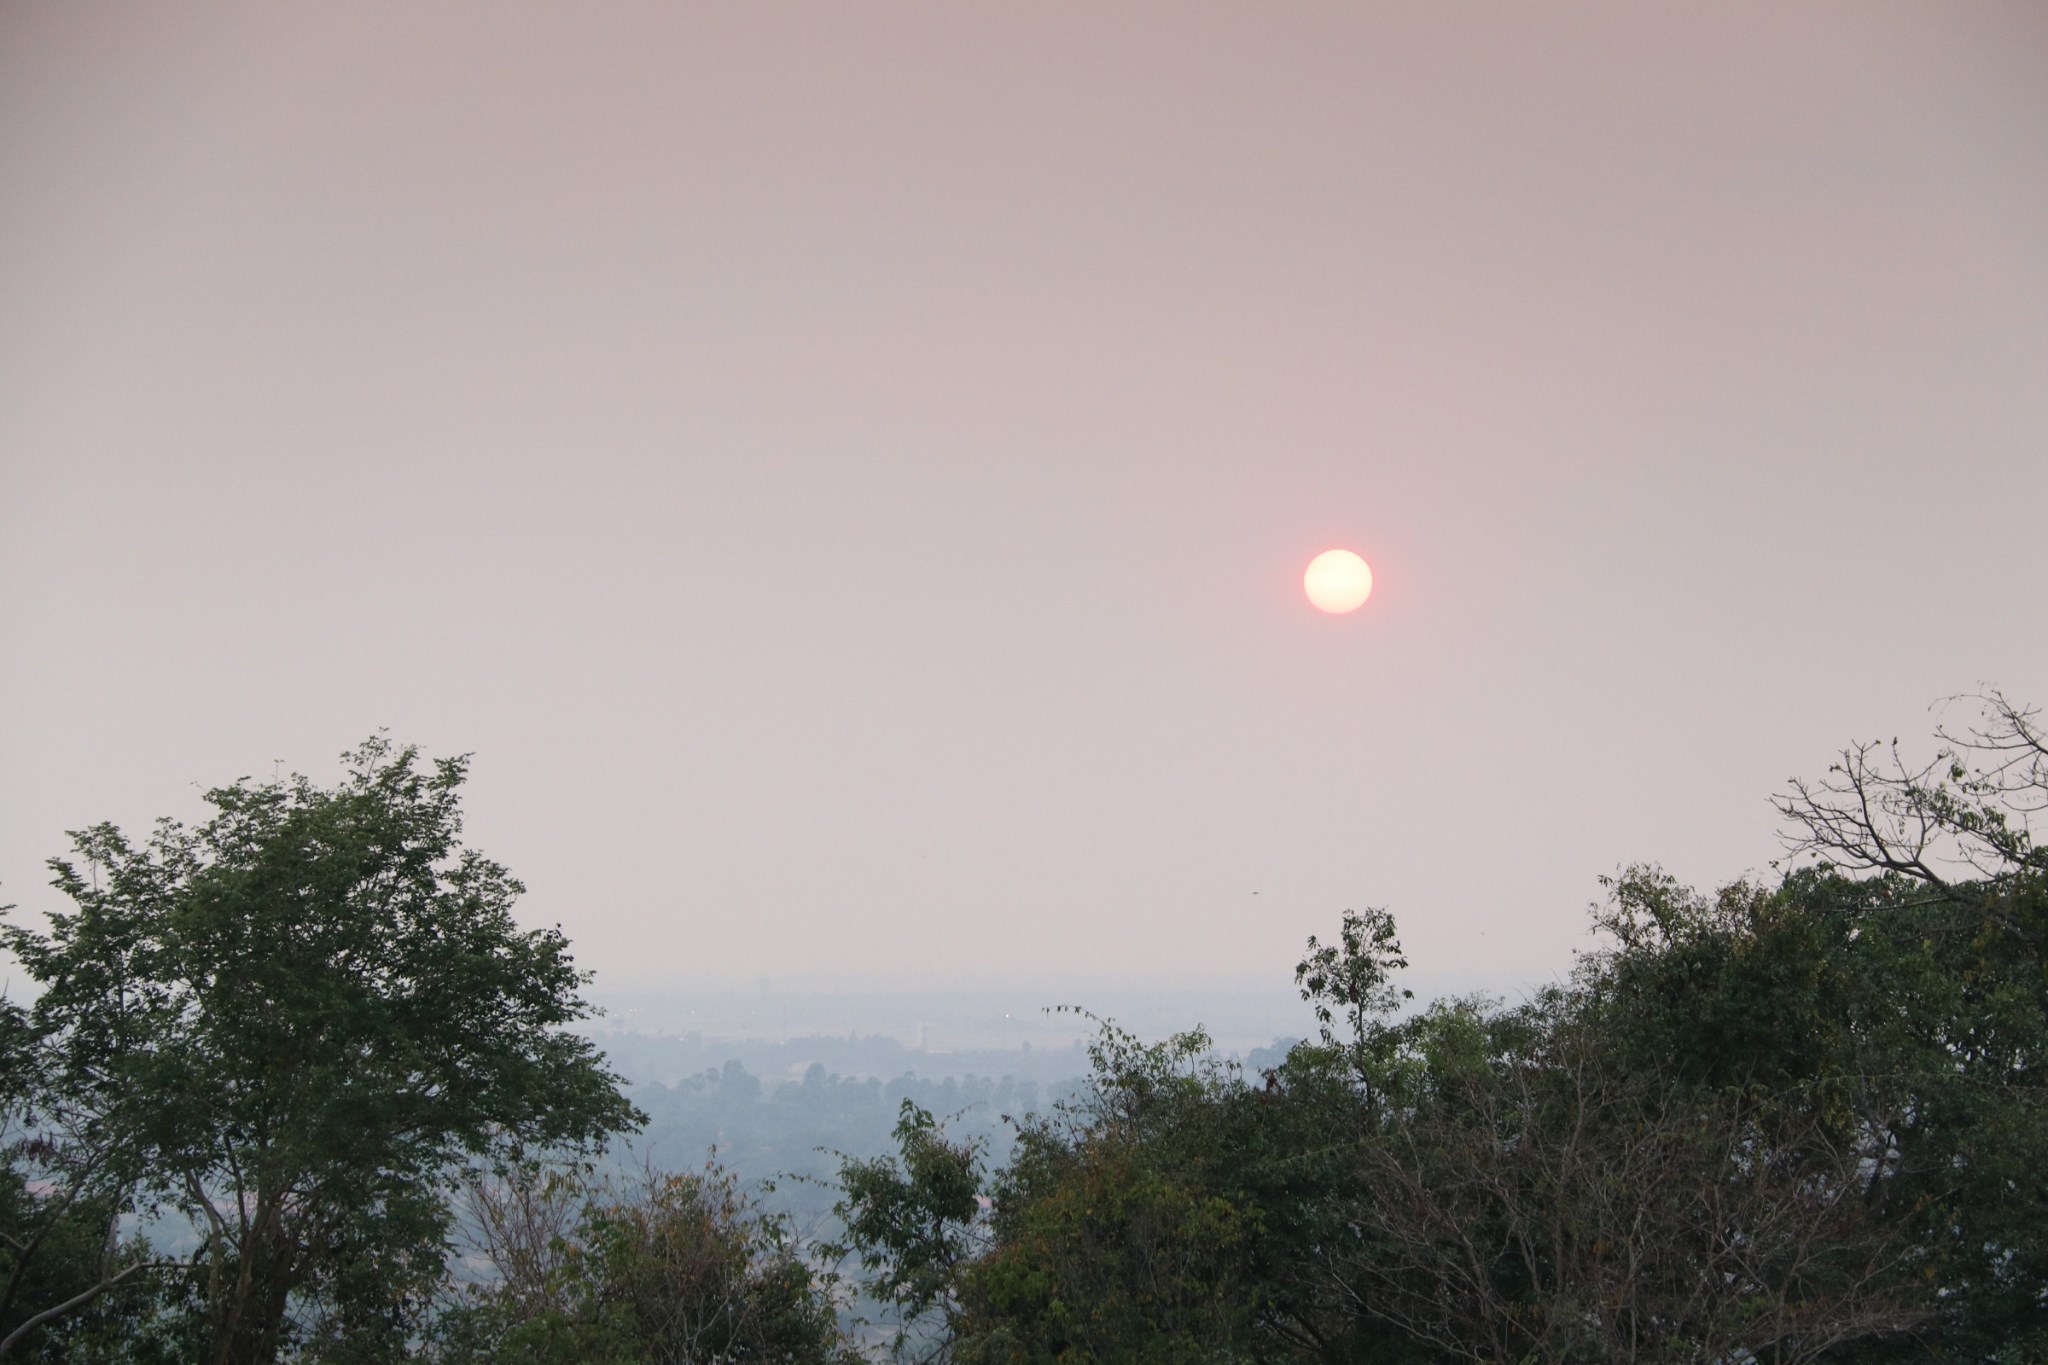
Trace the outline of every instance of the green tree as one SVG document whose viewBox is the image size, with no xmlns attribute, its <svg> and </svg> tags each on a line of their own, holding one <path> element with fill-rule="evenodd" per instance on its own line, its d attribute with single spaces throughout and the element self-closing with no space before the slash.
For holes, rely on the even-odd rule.
<svg viewBox="0 0 2048 1365">
<path fill-rule="evenodd" d="M 1398 940 L 1395 922 L 1387 910 L 1374 908 L 1364 912 L 1344 911 L 1336 940 L 1325 945 L 1313 934 L 1307 941 L 1305 958 L 1295 968 L 1298 991 L 1317 1019 L 1324 1047 L 1345 1057 L 1369 1096 L 1375 1079 L 1391 1058 L 1383 1046 L 1394 1038 L 1384 1022 L 1412 998 L 1412 992 L 1394 985 L 1394 975 L 1409 966 Z"/>
<path fill-rule="evenodd" d="M 986 1176 L 979 1142 L 949 1140 L 938 1120 L 927 1110 L 905 1098 L 893 1133 L 899 1155 L 842 1162 L 839 1179 L 841 1198 L 834 1210 L 846 1230 L 842 1251 L 854 1253 L 869 1276 L 868 1290 L 898 1315 L 897 1353 L 945 1359 L 959 1326 L 961 1276 L 988 1245 L 981 1201 Z"/>
<path fill-rule="evenodd" d="M 109 824 L 74 833 L 75 858 L 52 860 L 56 885 L 73 903 L 42 932 L 9 925 L 0 938 L 41 988 L 30 1015 L 50 1054 L 50 1084 L 133 1173 L 137 1208 L 184 1214 L 197 1231 L 201 1328 L 212 1365 L 259 1365 L 292 1348 L 325 1360 L 388 1359 L 400 1353 L 442 1271 L 451 1191 L 464 1164 L 501 1162 L 534 1145 L 593 1146 L 639 1118 L 589 1043 L 564 1029 L 590 1012 L 560 931 L 519 929 L 510 909 L 523 887 L 501 866 L 462 844 L 459 799 L 466 760 L 420 761 L 417 751 L 376 737 L 345 757 L 345 779 L 326 790 L 301 777 L 221 787 L 205 794 L 214 814 L 196 828 L 165 820 L 138 846 Z"/>
<path fill-rule="evenodd" d="M 784 1219 L 751 1206 L 730 1174 L 714 1169 L 688 1174 L 643 1171 L 637 1179 L 594 1181 L 560 1165 L 517 1169 L 473 1187 L 469 1203 L 477 1236 L 493 1273 L 439 1324 L 440 1357 L 451 1365 L 692 1365 L 696 1362 L 778 1361 L 806 1365 L 851 1365 L 857 1358 L 839 1330 L 831 1280 L 808 1263 Z"/>
<path fill-rule="evenodd" d="M 164 1260 L 139 1236 L 123 1235 L 120 1192 L 86 1174 L 57 1168 L 58 1182 L 40 1178 L 53 1169 L 47 1151 L 33 1151 L 24 1162 L 0 1172 L 0 1278 L 4 1278 L 4 1305 L 0 1305 L 0 1357 L 10 1361 L 121 1362 L 125 1365 L 168 1365 L 191 1358 L 195 1343 L 176 1312 L 189 1288 L 185 1262 Z"/>
<path fill-rule="evenodd" d="M 1394 1028 L 1406 1064 L 1376 1105 L 1361 1106 L 1352 1222 L 1363 1235 L 1337 1266 L 1333 1291 L 1453 1357 L 1474 1362 L 1684 1362 L 1817 1360 L 1844 1342 L 1896 1337 L 1925 1320 L 1925 1296 L 1910 1274 L 1913 1250 L 1900 1222 L 1869 1198 L 1883 1174 L 1863 1144 L 1792 1095 L 1703 1086 L 1623 1055 L 1571 991 L 1554 990 L 1515 1010 L 1450 1001 Z"/>
<path fill-rule="evenodd" d="M 1831 869 L 1805 869 L 1768 888 L 1737 885 L 1709 898 L 1642 871 L 1621 880 L 1609 918 L 1616 944 L 1587 979 L 1600 1027 L 1633 1068 L 1669 1067 L 1678 1081 L 1724 1093 L 1768 1096 L 1781 1114 L 1818 1129 L 1836 1148 L 1858 1152 L 1878 1176 L 1867 1192 L 1874 1213 L 1905 1226 L 1912 1270 L 1931 1298 L 1932 1316 L 1912 1342 L 1869 1340 L 1837 1353 L 1841 1358 L 1882 1359 L 1931 1347 L 1955 1358 L 2000 1361 L 2037 1360 L 2048 1343 L 2048 1079 L 2048 975 L 2028 925 L 2042 922 L 2019 880 L 1993 890 L 1960 882 L 1956 899 L 1902 873 L 1852 877 Z M 1998 896 L 2003 915 L 1986 917 L 1972 899 Z"/>
<path fill-rule="evenodd" d="M 1020 1125 L 1013 1158 L 987 1185 L 992 1207 L 973 1244 L 960 1228 L 952 1256 L 924 1255 L 921 1264 L 938 1267 L 952 1332 L 942 1345 L 960 1363 L 1107 1359 L 1156 1362 L 1247 1360 L 1409 1360 L 1401 1332 L 1319 1297 L 1315 1267 L 1348 1237 L 1340 1194 L 1350 1173 L 1328 1123 L 1352 1101 L 1348 1074 L 1341 1066 L 1287 1083 L 1276 1074 L 1257 1086 L 1215 1055 L 1200 1029 L 1149 1044 L 1099 1019 L 1089 1087 L 1080 1099 Z M 875 1206 L 931 1207 L 940 1201 L 915 1197 L 917 1163 L 908 1161 L 880 1170 L 889 1199 Z M 881 1223 L 881 1230 L 935 1226 L 899 1218 Z"/>
<path fill-rule="evenodd" d="M 114 1358 L 135 1362 L 176 1360 L 189 1353 L 189 1342 L 166 1341 L 155 1320 L 183 1288 L 182 1263 L 164 1260 L 139 1236 L 123 1234 L 123 1215 L 132 1205 L 133 1174 L 122 1153 L 103 1141 L 88 1115 L 78 1111 L 50 1086 L 50 1054 L 27 1012 L 12 1002 L 0 1001 L 0 1359 L 88 1361 Z"/>
<path fill-rule="evenodd" d="M 1719 935 L 1730 946 L 1687 992 L 1796 1015 L 1803 998 L 1772 959 L 1797 961 L 1828 994 L 1786 1032 L 1815 1040 L 1810 1055 L 1792 1060 L 1838 1090 L 1882 1088 L 1890 1094 L 1891 1121 L 1873 1136 L 1898 1173 L 1882 1193 L 1915 1216 L 1928 1275 L 1939 1287 L 1939 1325 L 1928 1334 L 1954 1355 L 1997 1360 L 2048 1359 L 2048 1121 L 2048 856 L 2033 823 L 2048 807 L 2048 737 L 2038 711 L 1992 691 L 1942 703 L 1933 756 L 1916 762 L 1899 743 L 1851 745 L 1820 781 L 1794 784 L 1778 803 L 1792 851 L 1814 864 L 1788 877 L 1779 892 Z"/>
<path fill-rule="evenodd" d="M 1112 1359 L 1153 1363 L 1246 1359 L 1260 1301 L 1249 1263 L 1255 1225 L 1245 1204 L 1210 1178 L 1236 1075 L 1211 1057 L 1208 1039 L 1198 1029 L 1150 1046 L 1100 1020 L 1100 1034 L 1091 1047 L 1092 1088 L 1083 1101 L 1021 1125 L 1015 1157 L 994 1183 L 993 1248 L 961 1275 L 958 1358 L 972 1362 L 1046 1362 L 1063 1359 Z"/>
</svg>

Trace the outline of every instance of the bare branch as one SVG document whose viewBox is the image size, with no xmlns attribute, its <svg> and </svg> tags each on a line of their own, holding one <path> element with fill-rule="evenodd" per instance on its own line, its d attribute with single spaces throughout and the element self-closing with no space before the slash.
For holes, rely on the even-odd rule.
<svg viewBox="0 0 2048 1365">
<path fill-rule="evenodd" d="M 1966 699 L 1977 704 L 1977 719 L 1961 726 L 1941 724 L 1934 733 L 1941 745 L 1925 763 L 1909 762 L 1897 741 L 1851 745 L 1820 781 L 1793 780 L 1774 804 L 1786 823 L 1782 837 L 1789 852 L 1850 873 L 1896 877 L 1928 887 L 1941 901 L 1989 918 L 2025 941 L 2038 942 L 2040 935 L 2008 914 L 2006 890 L 2018 880 L 2048 874 L 2048 853 L 2036 841 L 2030 820 L 2048 808 L 2048 737 L 2035 710 L 2019 706 L 1994 690 Z"/>
</svg>

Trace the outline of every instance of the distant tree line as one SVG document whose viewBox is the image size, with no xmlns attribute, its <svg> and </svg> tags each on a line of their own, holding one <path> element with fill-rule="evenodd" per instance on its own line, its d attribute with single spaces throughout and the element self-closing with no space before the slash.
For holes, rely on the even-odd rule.
<svg viewBox="0 0 2048 1365">
<path fill-rule="evenodd" d="M 331 791 L 299 779 L 218 789 L 206 825 L 164 824 L 141 846 L 98 826 L 55 869 L 73 910 L 4 939 L 42 993 L 0 1013 L 8 1165 L 0 1182 L 0 1359 L 93 1361 L 832 1362 L 879 1356 L 947 1362 L 1766 1362 L 2043 1361 L 2048 1354 L 2048 864 L 2027 823 L 2048 801 L 2048 746 L 2035 714 L 1994 694 L 1928 765 L 1907 764 L 1896 745 L 1852 747 L 1823 781 L 1793 785 L 1780 804 L 1796 857 L 1772 876 L 1701 894 L 1646 866 L 1613 878 L 1592 950 L 1568 979 L 1519 1002 L 1407 999 L 1395 923 L 1384 911 L 1351 913 L 1296 966 L 1320 1035 L 1246 1069 L 1219 1059 L 1200 1030 L 1151 1044 L 1101 1021 L 1085 1090 L 1043 1112 L 1016 1115 L 1008 1158 L 906 1095 L 889 1151 L 837 1160 L 832 1235 L 806 1238 L 718 1169 L 624 1172 L 598 1164 L 606 1142 L 643 1121 L 574 1022 L 588 1012 L 561 934 L 516 927 L 510 874 L 459 843 L 461 766 L 373 740 Z M 826 1107 L 877 1098 L 819 1074 L 785 1098 Z"/>
</svg>

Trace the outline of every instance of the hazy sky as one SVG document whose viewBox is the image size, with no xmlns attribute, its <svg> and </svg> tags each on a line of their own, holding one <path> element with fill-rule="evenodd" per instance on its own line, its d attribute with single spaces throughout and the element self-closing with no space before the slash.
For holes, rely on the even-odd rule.
<svg viewBox="0 0 2048 1365">
<path fill-rule="evenodd" d="M 601 981 L 932 974 L 958 980 L 1115 974 L 1285 982 L 1304 936 L 1367 904 L 1393 908 L 1419 970 L 1471 979 L 1536 977 L 1566 966 L 1602 873 L 1645 859 L 1709 882 L 1776 857 L 1770 794 L 1856 736 L 1926 733 L 1928 702 L 1984 681 L 2048 702 L 2048 5 L 2020 3 L 1676 4 L 233 4 L 0 0 L 0 900 L 50 907 L 42 864 L 81 823 L 197 814 L 196 785 L 292 767 L 331 779 L 337 753 L 380 726 L 435 753 L 475 751 L 471 835 L 529 881 L 528 918 L 562 924 Z M 1298 587 L 1307 559 L 1336 544 L 1367 556 L 1379 588 L 1355 617 L 1319 616 Z"/>
</svg>

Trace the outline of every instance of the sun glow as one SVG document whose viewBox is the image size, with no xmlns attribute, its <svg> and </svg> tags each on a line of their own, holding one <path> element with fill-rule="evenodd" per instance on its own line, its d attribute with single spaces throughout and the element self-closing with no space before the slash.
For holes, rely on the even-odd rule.
<svg viewBox="0 0 2048 1365">
<path fill-rule="evenodd" d="M 1361 557 L 1349 550 L 1333 549 L 1319 554 L 1309 565 L 1304 576 L 1304 587 L 1311 604 L 1327 613 L 1344 615 L 1362 606 L 1372 592 L 1373 580 L 1371 570 Z"/>
</svg>

